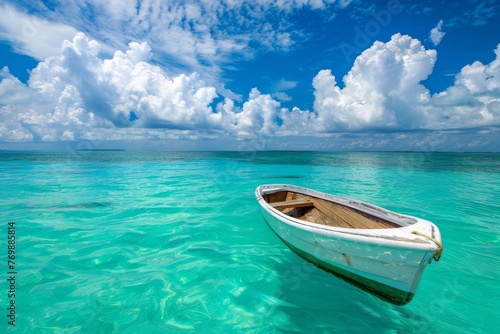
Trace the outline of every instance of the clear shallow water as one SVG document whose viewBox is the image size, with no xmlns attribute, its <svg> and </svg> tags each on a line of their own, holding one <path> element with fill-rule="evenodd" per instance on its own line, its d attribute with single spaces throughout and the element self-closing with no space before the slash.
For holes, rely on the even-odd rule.
<svg viewBox="0 0 500 334">
<path fill-rule="evenodd" d="M 500 327 L 500 154 L 395 153 L 236 152 L 232 153 L 111 152 L 0 152 L 0 178 L 2 222 L 0 248 L 1 275 L 6 276 L 7 221 L 16 221 L 17 243 L 17 320 L 14 332 L 59 333 L 342 333 L 495 333 Z M 440 227 L 445 247 L 441 261 L 428 266 L 415 296 L 410 304 L 400 307 L 382 301 L 307 263 L 285 247 L 264 222 L 254 196 L 255 187 L 265 183 L 290 183 L 362 200 L 393 210 L 433 221 Z M 0 297 L 3 313 L 0 331 L 7 328 L 7 284 L 4 280 Z"/>
</svg>

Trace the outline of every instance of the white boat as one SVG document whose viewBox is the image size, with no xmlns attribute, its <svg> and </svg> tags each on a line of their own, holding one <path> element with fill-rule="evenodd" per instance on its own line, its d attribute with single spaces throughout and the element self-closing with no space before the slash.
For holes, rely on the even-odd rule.
<svg viewBox="0 0 500 334">
<path fill-rule="evenodd" d="M 277 235 L 286 245 L 303 258 L 386 301 L 399 305 L 407 304 L 414 295 L 426 266 L 433 260 L 439 261 L 442 250 L 440 231 L 436 225 L 426 220 L 393 212 L 373 205 L 296 186 L 294 185 L 259 185 L 255 193 L 266 222 Z"/>
</svg>

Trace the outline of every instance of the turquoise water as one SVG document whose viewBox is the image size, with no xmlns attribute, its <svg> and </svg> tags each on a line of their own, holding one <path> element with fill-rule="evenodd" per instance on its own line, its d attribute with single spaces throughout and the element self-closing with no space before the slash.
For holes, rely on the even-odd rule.
<svg viewBox="0 0 500 334">
<path fill-rule="evenodd" d="M 430 153 L 337 153 L 281 152 L 190 153 L 146 152 L 0 152 L 1 223 L 0 248 L 1 275 L 7 278 L 7 222 L 16 221 L 16 327 L 7 326 L 8 284 L 2 277 L 0 296 L 1 314 L 0 332 L 37 333 L 439 333 L 499 333 L 500 320 L 500 154 Z M 441 261 L 428 266 L 413 301 L 402 308 L 382 301 L 307 263 L 285 247 L 264 222 L 254 196 L 256 186 L 266 183 L 294 184 L 365 201 L 393 210 L 430 220 L 438 225 L 443 236 L 444 250 Z"/>
</svg>

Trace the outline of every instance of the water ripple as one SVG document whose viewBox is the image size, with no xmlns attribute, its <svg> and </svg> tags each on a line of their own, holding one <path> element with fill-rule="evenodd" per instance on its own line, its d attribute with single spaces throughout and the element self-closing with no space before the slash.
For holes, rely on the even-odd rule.
<svg viewBox="0 0 500 334">
<path fill-rule="evenodd" d="M 0 205 L 6 219 L 15 219 L 18 227 L 19 271 L 18 280 L 19 332 L 54 333 L 184 333 L 188 331 L 200 333 L 290 333 L 367 332 L 395 333 L 420 332 L 432 333 L 453 332 L 482 333 L 500 326 L 495 312 L 498 308 L 500 255 L 500 227 L 498 220 L 500 188 L 498 155 L 385 154 L 260 152 L 244 157 L 237 153 L 158 153 L 84 152 L 75 156 L 53 154 L 17 154 L 0 162 L 0 182 L 5 200 Z M 287 248 L 264 223 L 253 195 L 256 186 L 272 179 L 292 179 L 299 185 L 353 197 L 431 220 L 441 228 L 445 248 L 441 261 L 428 267 L 413 301 L 403 308 L 387 304 L 304 261 Z"/>
</svg>

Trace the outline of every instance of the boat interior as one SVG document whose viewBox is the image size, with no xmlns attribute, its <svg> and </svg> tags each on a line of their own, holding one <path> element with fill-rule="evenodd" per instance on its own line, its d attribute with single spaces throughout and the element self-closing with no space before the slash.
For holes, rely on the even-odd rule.
<svg viewBox="0 0 500 334">
<path fill-rule="evenodd" d="M 313 223 L 330 226 L 358 229 L 380 229 L 402 227 L 394 223 L 344 205 L 322 199 L 298 193 L 287 191 L 280 191 L 270 194 L 263 195 L 264 200 L 274 208 L 284 213 L 289 216 Z"/>
</svg>

